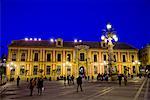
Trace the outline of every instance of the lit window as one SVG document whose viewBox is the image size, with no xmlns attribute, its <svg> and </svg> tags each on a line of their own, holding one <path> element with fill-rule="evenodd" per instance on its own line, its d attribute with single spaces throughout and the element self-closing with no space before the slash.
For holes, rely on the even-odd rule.
<svg viewBox="0 0 150 100">
<path fill-rule="evenodd" d="M 51 67 L 49 66 L 47 66 L 46 70 L 46 74 L 49 75 L 50 75 L 50 71 Z"/>
<path fill-rule="evenodd" d="M 16 61 L 16 54 L 14 54 L 16 53 L 12 54 L 12 61 Z"/>
<path fill-rule="evenodd" d="M 34 61 L 38 61 L 38 53 L 35 53 L 34 57 Z"/>
<path fill-rule="evenodd" d="M 37 75 L 38 70 L 38 66 L 34 66 L 33 73 L 33 75 Z"/>
<path fill-rule="evenodd" d="M 25 61 L 25 53 L 22 53 L 21 56 L 21 61 Z"/>
<path fill-rule="evenodd" d="M 57 54 L 57 61 L 61 61 L 61 54 Z"/>
<path fill-rule="evenodd" d="M 94 62 L 97 62 L 97 55 L 94 55 Z"/>
<path fill-rule="evenodd" d="M 85 57 L 84 59 L 84 53 L 80 53 L 80 61 L 84 61 Z"/>
</svg>

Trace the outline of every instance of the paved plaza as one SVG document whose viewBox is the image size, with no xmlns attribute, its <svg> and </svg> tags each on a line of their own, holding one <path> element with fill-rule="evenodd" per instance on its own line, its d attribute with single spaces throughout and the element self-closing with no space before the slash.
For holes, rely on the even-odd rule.
<svg viewBox="0 0 150 100">
<path fill-rule="evenodd" d="M 121 86 L 119 86 L 117 81 L 113 82 L 97 81 L 96 80 L 92 81 L 83 81 L 83 90 L 81 93 L 80 89 L 78 93 L 76 89 L 77 86 L 72 84 L 69 86 L 64 86 L 63 81 L 44 81 L 44 85 L 45 89 L 42 95 L 40 97 L 37 92 L 37 88 L 34 88 L 34 91 L 33 96 L 29 96 L 30 92 L 28 87 L 28 83 L 24 81 L 21 82 L 20 87 L 17 87 L 15 82 L 10 83 L 10 82 L 5 85 L 1 87 L 1 91 L 5 86 L 5 92 L 4 90 L 1 94 L 1 98 L 0 100 L 149 100 L 150 96 L 149 79 L 144 78 L 138 79 L 140 78 L 136 78 L 134 79 L 129 81 L 127 86 L 126 87 L 123 83 L 123 81 Z"/>
</svg>

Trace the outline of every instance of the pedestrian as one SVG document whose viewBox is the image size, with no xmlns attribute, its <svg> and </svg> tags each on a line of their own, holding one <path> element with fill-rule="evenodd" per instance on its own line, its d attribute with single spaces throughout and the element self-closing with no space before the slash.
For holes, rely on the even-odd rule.
<svg viewBox="0 0 150 100">
<path fill-rule="evenodd" d="M 118 75 L 119 84 L 121 87 L 121 82 L 122 78 L 121 74 Z"/>
<path fill-rule="evenodd" d="M 19 87 L 20 77 L 18 75 L 17 80 L 17 87 Z"/>
<path fill-rule="evenodd" d="M 64 76 L 64 86 L 66 86 L 66 76 Z"/>
<path fill-rule="evenodd" d="M 35 79 L 31 78 L 29 85 L 30 91 L 30 96 L 32 96 L 34 87 L 36 83 Z"/>
<path fill-rule="evenodd" d="M 78 91 L 79 85 L 82 92 L 83 91 L 82 88 L 82 77 L 80 75 L 77 79 L 77 93 Z"/>
<path fill-rule="evenodd" d="M 88 76 L 88 82 L 90 80 L 90 76 Z"/>
<path fill-rule="evenodd" d="M 101 81 L 103 81 L 104 74 L 102 73 L 101 77 Z"/>
<path fill-rule="evenodd" d="M 68 74 L 67 78 L 68 86 L 70 83 L 70 76 Z"/>
<path fill-rule="evenodd" d="M 71 79 L 72 83 L 73 81 L 73 86 L 74 84 L 74 76 L 72 74 Z"/>
<path fill-rule="evenodd" d="M 37 87 L 38 91 L 38 95 L 41 95 L 42 93 L 43 83 L 43 79 L 42 78 L 38 78 Z"/>
<path fill-rule="evenodd" d="M 127 84 L 127 77 L 128 76 L 124 75 L 124 81 L 125 87 Z"/>
</svg>

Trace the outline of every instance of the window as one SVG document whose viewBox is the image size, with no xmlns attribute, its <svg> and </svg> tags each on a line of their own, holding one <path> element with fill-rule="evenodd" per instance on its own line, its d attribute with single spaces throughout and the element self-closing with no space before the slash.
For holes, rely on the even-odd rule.
<svg viewBox="0 0 150 100">
<path fill-rule="evenodd" d="M 58 41 L 58 46 L 61 46 L 61 41 Z"/>
<path fill-rule="evenodd" d="M 21 61 L 25 61 L 25 53 L 22 53 L 21 56 Z"/>
<path fill-rule="evenodd" d="M 67 54 L 67 61 L 71 61 L 71 54 Z"/>
<path fill-rule="evenodd" d="M 38 53 L 35 53 L 34 57 L 34 61 L 38 61 Z"/>
<path fill-rule="evenodd" d="M 132 62 L 134 62 L 134 55 L 130 56 L 132 57 Z"/>
<path fill-rule="evenodd" d="M 47 54 L 47 61 L 51 61 L 51 54 L 49 54 L 51 53 Z"/>
<path fill-rule="evenodd" d="M 20 75 L 24 75 L 25 71 L 24 67 L 25 68 L 26 67 L 22 66 L 20 68 Z"/>
<path fill-rule="evenodd" d="M 14 54 L 16 53 L 12 54 L 12 61 L 16 61 L 16 54 Z"/>
<path fill-rule="evenodd" d="M 57 54 L 57 61 L 61 61 L 61 54 Z"/>
<path fill-rule="evenodd" d="M 124 54 L 123 57 L 123 62 L 126 62 L 126 59 Z"/>
<path fill-rule="evenodd" d="M 103 58 L 105 62 L 106 60 L 106 55 L 103 55 Z"/>
<path fill-rule="evenodd" d="M 97 66 L 94 66 L 94 74 L 97 74 Z"/>
<path fill-rule="evenodd" d="M 80 61 L 84 61 L 84 53 L 80 53 Z"/>
<path fill-rule="evenodd" d="M 10 72 L 11 75 L 15 75 L 15 68 L 12 68 Z"/>
<path fill-rule="evenodd" d="M 128 67 L 124 66 L 124 74 L 128 73 L 127 72 L 127 68 Z"/>
<path fill-rule="evenodd" d="M 114 55 L 114 62 L 116 62 L 116 55 Z"/>
<path fill-rule="evenodd" d="M 46 74 L 49 75 L 50 75 L 50 71 L 51 67 L 49 66 L 47 66 L 46 70 Z"/>
<path fill-rule="evenodd" d="M 94 58 L 94 62 L 97 62 L 97 55 L 95 53 Z"/>
<path fill-rule="evenodd" d="M 61 66 L 58 65 L 57 68 L 57 75 L 60 75 L 61 73 Z"/>
<path fill-rule="evenodd" d="M 37 75 L 38 70 L 38 66 L 34 66 L 33 73 L 33 75 Z"/>
</svg>

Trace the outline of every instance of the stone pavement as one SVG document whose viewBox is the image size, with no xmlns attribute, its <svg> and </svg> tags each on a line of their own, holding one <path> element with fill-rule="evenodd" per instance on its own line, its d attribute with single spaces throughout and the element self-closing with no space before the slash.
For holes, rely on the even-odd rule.
<svg viewBox="0 0 150 100">
<path fill-rule="evenodd" d="M 11 83 L 7 85 L 7 91 L 2 95 L 1 99 L 4 100 L 28 100 L 51 100 L 115 100 L 133 100 L 136 94 L 137 95 L 138 93 L 138 100 L 145 100 L 142 98 L 146 97 L 145 95 L 147 87 L 145 84 L 139 95 L 138 92 L 138 91 L 142 84 L 145 79 L 144 78 L 138 79 L 140 78 L 136 78 L 131 81 L 130 80 L 127 86 L 126 85 L 125 87 L 123 83 L 120 87 L 117 82 L 107 82 L 103 81 L 103 82 L 100 81 L 98 82 L 94 80 L 92 81 L 83 81 L 83 92 L 76 92 L 76 85 L 64 86 L 63 81 L 44 81 L 44 85 L 45 89 L 42 96 L 38 96 L 37 94 L 37 90 L 35 87 L 34 91 L 34 95 L 32 96 L 33 97 L 29 96 L 29 89 L 27 88 L 28 84 L 27 82 L 21 82 L 21 86 L 20 87 L 16 87 L 16 83 L 14 82 Z"/>
</svg>

